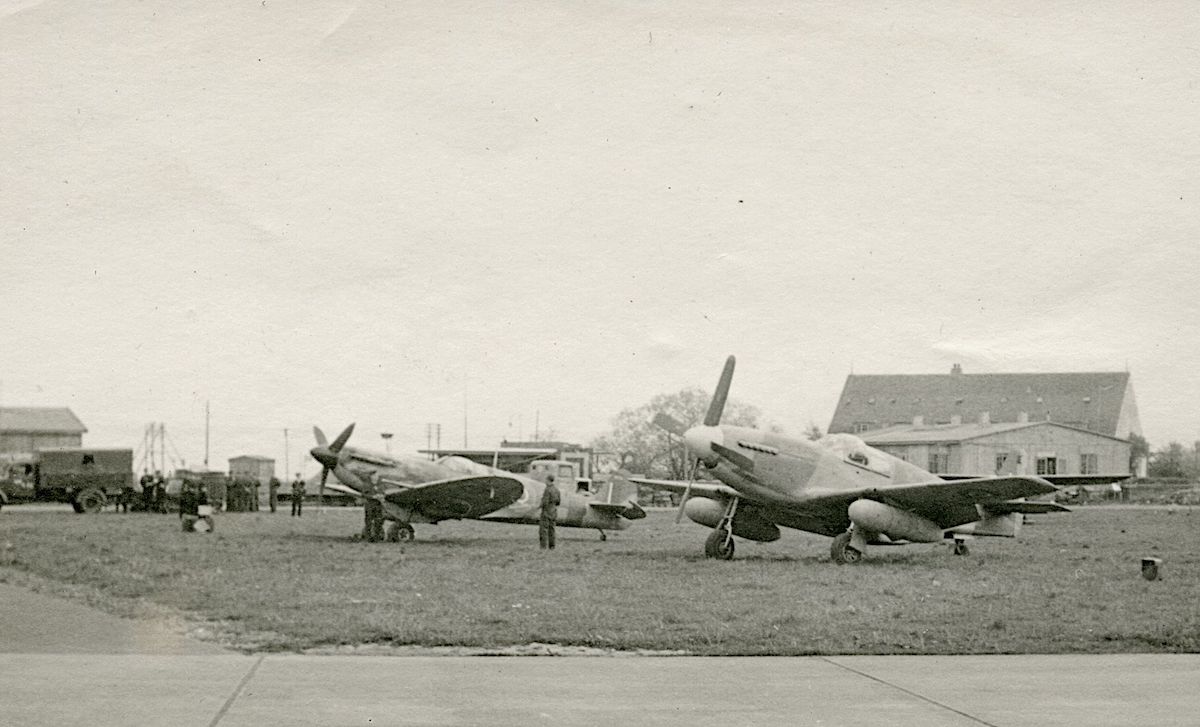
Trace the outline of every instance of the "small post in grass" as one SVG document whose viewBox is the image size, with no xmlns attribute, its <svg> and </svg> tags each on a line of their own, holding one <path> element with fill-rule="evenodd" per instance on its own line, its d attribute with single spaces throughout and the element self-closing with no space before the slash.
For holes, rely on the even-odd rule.
<svg viewBox="0 0 1200 727">
<path fill-rule="evenodd" d="M 1149 581 L 1162 580 L 1162 575 L 1161 570 L 1162 562 L 1161 558 L 1149 557 L 1144 557 L 1141 561 L 1141 569 L 1142 577 Z"/>
</svg>

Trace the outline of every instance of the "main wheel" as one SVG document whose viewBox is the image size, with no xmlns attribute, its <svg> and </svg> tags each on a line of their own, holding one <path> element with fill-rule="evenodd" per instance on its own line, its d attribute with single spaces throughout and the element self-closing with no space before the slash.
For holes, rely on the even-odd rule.
<svg viewBox="0 0 1200 727">
<path fill-rule="evenodd" d="M 397 523 L 396 532 L 397 541 L 415 541 L 415 531 L 410 523 Z"/>
<path fill-rule="evenodd" d="M 106 504 L 107 500 L 103 491 L 93 488 L 88 488 L 76 494 L 74 502 L 76 512 L 85 513 L 96 513 L 101 511 Z"/>
<path fill-rule="evenodd" d="M 833 540 L 831 546 L 831 557 L 834 562 L 838 564 L 851 564 L 859 562 L 863 553 L 850 545 L 851 534 L 847 531 L 836 536 Z"/>
<path fill-rule="evenodd" d="M 714 529 L 707 538 L 705 544 L 705 553 L 706 557 L 718 559 L 728 560 L 733 557 L 735 550 L 734 542 L 728 531 L 721 529 Z"/>
</svg>

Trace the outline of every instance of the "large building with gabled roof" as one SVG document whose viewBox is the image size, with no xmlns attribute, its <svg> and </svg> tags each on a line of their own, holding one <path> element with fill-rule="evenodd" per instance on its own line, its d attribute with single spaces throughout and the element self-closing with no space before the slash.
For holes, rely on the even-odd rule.
<svg viewBox="0 0 1200 727">
<path fill-rule="evenodd" d="M 19 455 L 28 455 L 40 449 L 82 446 L 82 435 L 88 430 L 69 408 L 25 407 L 1 407 L 0 412 L 0 454 Z"/>
<path fill-rule="evenodd" d="M 965 374 L 957 363 L 947 375 L 849 375 L 828 431 L 855 433 L 870 445 L 936 473 L 991 475 L 1000 472 L 1051 475 L 1129 474 L 1138 465 L 1130 462 L 1130 437 L 1142 433 L 1129 372 L 1071 373 Z"/>
<path fill-rule="evenodd" d="M 860 433 L 911 423 L 920 416 L 927 425 L 947 425 L 956 419 L 960 422 L 977 422 L 984 418 L 993 423 L 1048 421 L 1124 439 L 1142 433 L 1129 372 L 1064 373 L 967 374 L 956 363 L 949 374 L 887 375 L 848 375 L 828 431 Z"/>
</svg>

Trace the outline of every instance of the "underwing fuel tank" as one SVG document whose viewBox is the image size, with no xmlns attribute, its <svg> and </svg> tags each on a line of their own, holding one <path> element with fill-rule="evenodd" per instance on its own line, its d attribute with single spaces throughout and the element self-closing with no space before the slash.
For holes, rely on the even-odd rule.
<svg viewBox="0 0 1200 727">
<path fill-rule="evenodd" d="M 867 532 L 887 535 L 891 539 L 901 539 L 913 542 L 937 542 L 943 539 L 943 529 L 933 522 L 923 517 L 873 500 L 861 499 L 850 504 L 848 511 L 849 518 L 856 526 Z"/>
<path fill-rule="evenodd" d="M 739 510 L 733 519 L 732 533 L 739 537 L 760 542 L 772 542 L 781 538 L 781 533 L 777 525 L 747 510 Z M 685 503 L 684 512 L 693 521 L 711 528 L 717 528 L 724 514 L 725 505 L 708 498 L 695 497 L 690 499 Z"/>
</svg>

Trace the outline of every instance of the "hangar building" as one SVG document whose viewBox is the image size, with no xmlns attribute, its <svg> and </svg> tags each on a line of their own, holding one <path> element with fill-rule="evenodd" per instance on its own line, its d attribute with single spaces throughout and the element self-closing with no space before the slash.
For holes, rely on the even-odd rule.
<svg viewBox="0 0 1200 727">
<path fill-rule="evenodd" d="M 233 478 L 245 478 L 257 480 L 264 486 L 268 486 L 271 478 L 275 476 L 275 460 L 267 457 L 252 455 L 243 455 L 228 459 L 229 475 Z"/>
<path fill-rule="evenodd" d="M 857 433 L 867 443 L 936 473 L 991 475 L 999 471 L 1026 474 L 1126 474 L 1131 472 L 1129 436 L 1142 434 L 1129 373 L 965 374 L 957 363 L 947 375 L 849 375 L 828 431 Z"/>
<path fill-rule="evenodd" d="M 82 447 L 82 435 L 88 430 L 69 408 L 13 407 L 0 409 L 0 454 L 13 455 L 30 455 L 40 448 Z"/>
</svg>

